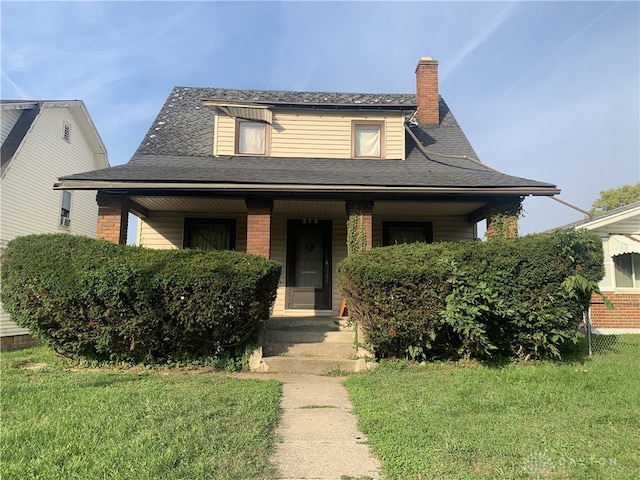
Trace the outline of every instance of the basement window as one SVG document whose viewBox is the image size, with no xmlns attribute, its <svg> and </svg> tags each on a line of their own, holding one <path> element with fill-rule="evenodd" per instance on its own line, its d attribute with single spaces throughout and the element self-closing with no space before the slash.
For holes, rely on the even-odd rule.
<svg viewBox="0 0 640 480">
<path fill-rule="evenodd" d="M 235 250 L 236 244 L 236 219 L 199 218 L 185 218 L 184 242 L 183 247 L 186 248 L 206 250 Z"/>
<path fill-rule="evenodd" d="M 383 230 L 383 245 L 387 246 L 399 244 L 414 243 L 433 243 L 433 226 L 431 222 L 403 222 L 389 221 L 382 224 Z"/>
</svg>

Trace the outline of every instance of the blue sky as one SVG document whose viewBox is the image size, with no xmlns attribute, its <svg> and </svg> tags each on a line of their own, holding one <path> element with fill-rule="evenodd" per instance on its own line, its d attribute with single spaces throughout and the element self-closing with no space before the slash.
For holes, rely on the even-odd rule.
<svg viewBox="0 0 640 480">
<path fill-rule="evenodd" d="M 640 181 L 640 2 L 503 2 L 212 2 L 1 2 L 1 96 L 5 99 L 83 99 L 107 147 L 111 166 L 128 162 L 173 87 L 178 86 L 386 93 L 412 93 L 415 89 L 415 66 L 422 55 L 439 59 L 440 91 L 483 162 L 507 174 L 553 183 L 563 189 L 560 198 L 587 210 L 602 190 Z M 533 233 L 583 218 L 580 213 L 547 198 L 526 198 L 525 216 L 520 222 L 522 233 Z"/>
</svg>

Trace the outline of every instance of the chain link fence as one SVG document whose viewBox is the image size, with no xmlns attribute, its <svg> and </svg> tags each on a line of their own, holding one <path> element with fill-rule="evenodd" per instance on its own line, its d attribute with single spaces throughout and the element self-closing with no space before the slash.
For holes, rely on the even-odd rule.
<svg viewBox="0 0 640 480">
<path fill-rule="evenodd" d="M 621 306 L 631 311 L 640 311 L 640 301 L 631 301 L 623 305 L 616 302 L 616 307 L 620 312 L 616 314 L 616 310 L 607 310 L 603 302 L 591 302 L 589 309 L 585 315 L 584 324 L 584 332 L 586 337 L 589 356 L 598 355 L 620 355 L 629 360 L 640 361 L 640 319 L 633 314 L 622 313 Z"/>
</svg>

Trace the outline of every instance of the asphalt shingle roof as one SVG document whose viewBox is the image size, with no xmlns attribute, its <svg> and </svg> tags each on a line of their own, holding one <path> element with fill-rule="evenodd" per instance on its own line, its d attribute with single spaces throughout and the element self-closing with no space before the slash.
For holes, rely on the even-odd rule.
<svg viewBox="0 0 640 480">
<path fill-rule="evenodd" d="M 206 88 L 175 87 L 166 101 L 132 159 L 127 164 L 61 178 L 74 180 L 159 182 L 239 183 L 278 184 L 446 187 L 535 187 L 556 188 L 551 184 L 502 174 L 478 162 L 476 154 L 444 100 L 440 99 L 440 125 L 418 125 L 410 122 L 411 130 L 422 146 L 422 152 L 410 135 L 406 134 L 407 160 L 375 160 L 290 158 L 234 156 L 213 157 L 214 110 L 203 105 L 204 100 L 246 101 L 283 105 L 292 105 L 323 108 L 328 105 L 338 108 L 400 109 L 406 111 L 406 117 L 411 118 L 416 108 L 416 99 L 414 94 L 378 94 L 237 90 Z"/>
</svg>

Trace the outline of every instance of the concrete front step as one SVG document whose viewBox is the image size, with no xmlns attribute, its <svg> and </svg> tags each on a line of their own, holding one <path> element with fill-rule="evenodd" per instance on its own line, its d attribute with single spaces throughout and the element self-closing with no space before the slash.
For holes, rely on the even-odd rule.
<svg viewBox="0 0 640 480">
<path fill-rule="evenodd" d="M 328 331 L 323 328 L 307 326 L 308 327 L 293 327 L 289 329 L 283 329 L 273 330 L 268 328 L 265 332 L 265 343 L 312 343 L 316 344 L 327 343 L 346 343 L 353 344 L 355 340 L 355 334 L 351 331 Z"/>
<path fill-rule="evenodd" d="M 324 328 L 328 331 L 348 330 L 352 330 L 351 325 L 347 318 L 337 317 L 287 317 L 285 318 L 279 317 L 277 318 L 270 318 L 267 322 L 267 328 L 273 330 L 308 327 Z"/>
<path fill-rule="evenodd" d="M 354 358 L 357 352 L 352 338 L 351 342 L 343 343 L 332 342 L 322 343 L 279 343 L 265 342 L 263 346 L 263 356 L 269 356 L 309 357 L 321 357 L 342 358 L 349 359 Z"/>
<path fill-rule="evenodd" d="M 262 358 L 263 369 L 261 370 L 266 373 L 281 373 L 314 374 L 318 375 L 329 374 L 336 374 L 361 371 L 367 369 L 367 363 L 364 359 L 352 360 L 336 358 L 316 358 L 294 357 L 271 356 Z"/>
</svg>

